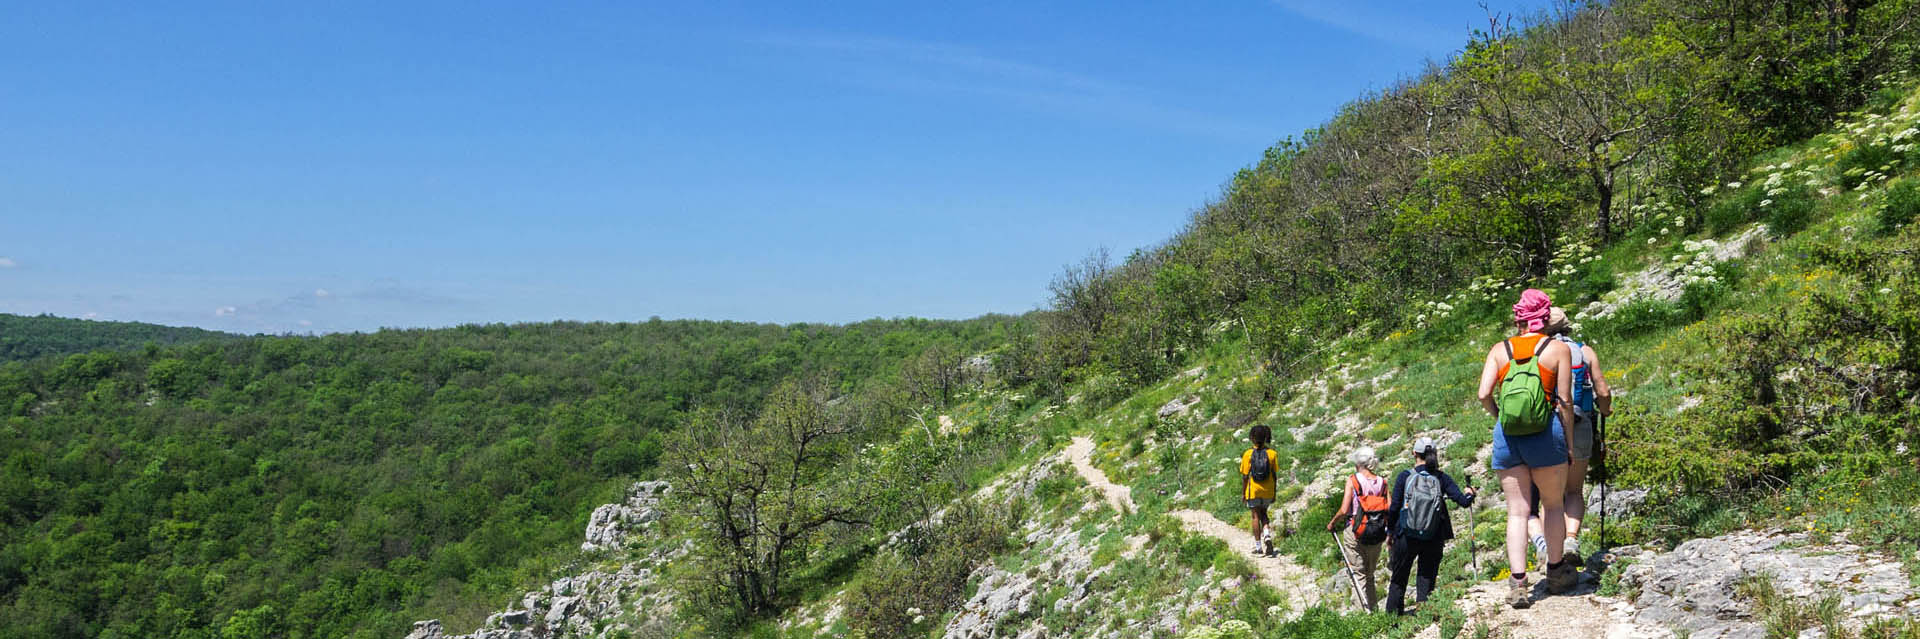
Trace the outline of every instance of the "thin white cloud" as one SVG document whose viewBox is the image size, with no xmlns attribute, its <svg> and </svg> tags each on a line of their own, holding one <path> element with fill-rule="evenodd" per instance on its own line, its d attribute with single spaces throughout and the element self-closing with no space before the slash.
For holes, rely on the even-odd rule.
<svg viewBox="0 0 1920 639">
<path fill-rule="evenodd" d="M 235 306 L 225 306 L 214 309 L 213 313 L 215 317 L 230 317 L 236 315 L 238 310 Z"/>
<path fill-rule="evenodd" d="M 11 258 L 7 257 L 0 257 L 0 268 L 14 268 L 18 266 L 17 262 Z"/>
<path fill-rule="evenodd" d="M 942 43 L 860 36 L 810 35 L 782 35 L 752 40 L 757 44 L 830 59 L 832 81 L 859 84 L 886 91 L 973 95 L 1030 109 L 1056 112 L 1077 118 L 1092 117 L 1233 140 L 1266 136 L 1270 128 L 1173 105 L 1173 101 L 1142 88 L 1107 81 L 1088 75 L 1002 57 L 968 47 Z"/>
<path fill-rule="evenodd" d="M 313 296 L 319 298 L 326 298 L 331 296 L 331 292 L 324 288 L 319 288 L 314 291 Z"/>
<path fill-rule="evenodd" d="M 1463 47 L 1469 31 L 1467 24 L 1452 25 L 1425 21 L 1410 17 L 1406 10 L 1392 8 L 1393 2 L 1386 7 L 1364 3 L 1338 3 L 1307 0 L 1273 0 L 1274 4 L 1296 15 L 1330 27 L 1382 43 L 1424 52 L 1437 57 Z"/>
<path fill-rule="evenodd" d="M 314 324 L 311 320 L 303 319 L 297 322 L 298 325 L 304 327 L 310 327 Z"/>
</svg>

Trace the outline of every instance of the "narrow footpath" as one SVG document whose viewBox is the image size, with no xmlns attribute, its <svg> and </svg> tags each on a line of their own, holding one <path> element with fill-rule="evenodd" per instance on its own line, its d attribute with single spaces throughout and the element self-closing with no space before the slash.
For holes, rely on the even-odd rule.
<svg viewBox="0 0 1920 639">
<path fill-rule="evenodd" d="M 1179 519 L 1187 530 L 1222 540 L 1233 551 L 1240 554 L 1254 565 L 1261 579 L 1288 598 L 1290 618 L 1319 602 L 1319 593 L 1314 572 L 1299 564 L 1289 554 L 1270 558 L 1251 555 L 1249 551 L 1255 542 L 1247 529 L 1234 526 L 1203 511 L 1189 509 L 1173 511 L 1168 514 Z M 1113 484 L 1101 470 L 1091 465 L 1091 455 L 1096 445 L 1088 437 L 1075 437 L 1066 452 L 1077 473 L 1104 496 L 1108 503 L 1120 512 L 1132 512 L 1135 507 L 1129 487 Z"/>
</svg>

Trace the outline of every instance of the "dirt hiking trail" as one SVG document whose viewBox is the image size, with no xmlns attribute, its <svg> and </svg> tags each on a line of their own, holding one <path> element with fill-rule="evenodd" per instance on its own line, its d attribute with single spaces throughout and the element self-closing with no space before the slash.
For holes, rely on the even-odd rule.
<svg viewBox="0 0 1920 639">
<path fill-rule="evenodd" d="M 1229 524 L 1204 511 L 1186 509 L 1167 513 L 1179 520 L 1187 530 L 1220 540 L 1255 567 L 1260 578 L 1288 598 L 1290 618 L 1319 602 L 1319 590 L 1314 572 L 1298 564 L 1289 554 L 1268 558 L 1249 554 L 1255 542 L 1248 530 Z M 1074 437 L 1066 452 L 1076 472 L 1104 496 L 1108 503 L 1121 512 L 1132 512 L 1135 508 L 1130 487 L 1113 484 L 1101 470 L 1090 464 L 1095 444 L 1089 437 Z"/>
</svg>

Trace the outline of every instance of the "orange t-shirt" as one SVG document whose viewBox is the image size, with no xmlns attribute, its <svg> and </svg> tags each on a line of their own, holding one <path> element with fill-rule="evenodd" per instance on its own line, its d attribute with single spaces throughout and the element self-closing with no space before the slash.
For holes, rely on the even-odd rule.
<svg viewBox="0 0 1920 639">
<path fill-rule="evenodd" d="M 1548 339 L 1545 335 L 1535 334 L 1535 335 L 1515 337 L 1508 340 L 1511 344 L 1514 359 L 1524 360 L 1532 356 L 1535 351 L 1540 348 L 1540 340 Z M 1539 369 L 1543 386 L 1549 397 L 1556 397 L 1557 390 L 1556 381 L 1556 372 L 1553 368 L 1542 365 Z M 1504 380 L 1507 376 L 1512 360 L 1508 362 L 1501 364 L 1498 371 L 1498 379 Z"/>
</svg>

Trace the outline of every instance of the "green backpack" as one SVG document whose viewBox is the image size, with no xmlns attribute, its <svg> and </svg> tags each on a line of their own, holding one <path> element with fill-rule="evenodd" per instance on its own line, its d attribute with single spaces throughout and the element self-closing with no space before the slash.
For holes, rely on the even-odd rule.
<svg viewBox="0 0 1920 639">
<path fill-rule="evenodd" d="M 1507 436 L 1522 436 L 1538 434 L 1549 429 L 1552 415 L 1551 396 L 1545 391 L 1540 370 L 1540 356 L 1552 341 L 1542 337 L 1533 355 L 1525 359 L 1515 359 L 1511 340 L 1503 342 L 1510 360 L 1509 369 L 1498 390 L 1497 400 L 1499 423 Z"/>
</svg>

